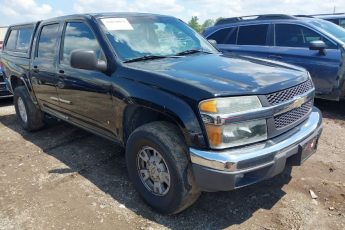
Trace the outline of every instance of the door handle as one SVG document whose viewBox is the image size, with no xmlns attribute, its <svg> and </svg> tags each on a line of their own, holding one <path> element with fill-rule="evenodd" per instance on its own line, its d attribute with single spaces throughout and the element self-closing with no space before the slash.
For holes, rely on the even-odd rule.
<svg viewBox="0 0 345 230">
<path fill-rule="evenodd" d="M 281 59 L 284 57 L 277 55 L 269 55 L 268 58 L 273 59 Z"/>
<path fill-rule="evenodd" d="M 57 87 L 62 89 L 63 88 L 65 87 L 65 83 L 64 80 L 65 82 L 65 77 L 63 73 L 65 72 L 62 70 L 57 71 L 59 72 L 58 80 L 57 85 Z"/>
<path fill-rule="evenodd" d="M 59 74 L 64 74 L 64 70 L 59 70 Z"/>
<path fill-rule="evenodd" d="M 34 66 L 33 67 L 33 71 L 36 73 L 40 72 L 39 71 L 38 66 L 36 65 Z"/>
</svg>

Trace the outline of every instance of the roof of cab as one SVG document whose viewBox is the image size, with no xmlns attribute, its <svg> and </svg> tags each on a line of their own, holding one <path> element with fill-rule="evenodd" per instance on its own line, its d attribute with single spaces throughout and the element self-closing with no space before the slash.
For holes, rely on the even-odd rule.
<svg viewBox="0 0 345 230">
<path fill-rule="evenodd" d="M 158 14 L 147 13 L 129 12 L 107 12 L 105 13 L 97 13 L 89 14 L 92 16 L 96 18 L 109 17 L 120 17 L 118 16 L 125 17 L 134 17 L 151 16 L 169 17 L 172 17 L 170 16 Z"/>
<path fill-rule="evenodd" d="M 94 13 L 76 14 L 68 15 L 56 17 L 44 20 L 44 21 L 63 20 L 74 18 L 93 18 L 114 17 L 138 17 L 149 16 L 170 17 L 170 16 L 155 14 L 146 13 L 126 12 L 109 12 L 105 13 Z"/>
<path fill-rule="evenodd" d="M 38 23 L 40 23 L 40 21 L 36 21 L 36 22 L 21 23 L 13 24 L 9 25 L 8 28 L 13 27 L 23 26 L 36 25 Z"/>
<path fill-rule="evenodd" d="M 67 15 L 50 18 L 43 20 L 34 22 L 24 23 L 14 24 L 9 26 L 9 27 L 22 26 L 40 23 L 40 22 L 59 21 L 69 19 L 80 19 L 84 18 L 89 19 L 93 17 L 95 18 L 112 17 L 142 17 L 146 16 L 146 17 L 150 16 L 161 17 L 172 17 L 172 16 L 156 14 L 147 13 L 129 12 L 107 12 L 103 13 L 95 13 L 75 14 Z"/>
</svg>

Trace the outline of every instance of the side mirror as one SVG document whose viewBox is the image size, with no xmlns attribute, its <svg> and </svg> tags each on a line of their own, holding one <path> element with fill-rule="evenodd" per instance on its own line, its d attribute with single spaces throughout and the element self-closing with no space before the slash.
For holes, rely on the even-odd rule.
<svg viewBox="0 0 345 230">
<path fill-rule="evenodd" d="M 217 47 L 217 42 L 218 41 L 212 39 L 208 40 L 208 41 L 212 46 Z"/>
<path fill-rule="evenodd" d="M 107 63 L 104 61 L 98 60 L 94 51 L 92 50 L 73 50 L 71 54 L 70 61 L 70 65 L 74 68 L 88 70 L 97 70 L 103 72 L 107 70 Z"/>
<path fill-rule="evenodd" d="M 326 54 L 326 50 L 327 46 L 324 41 L 318 40 L 317 41 L 313 41 L 309 43 L 309 49 L 312 50 L 318 50 L 321 55 L 325 55 Z"/>
</svg>

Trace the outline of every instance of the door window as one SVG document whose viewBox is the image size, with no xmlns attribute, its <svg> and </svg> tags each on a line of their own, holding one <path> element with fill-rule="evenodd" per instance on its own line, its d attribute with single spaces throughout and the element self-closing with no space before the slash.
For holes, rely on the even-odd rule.
<svg viewBox="0 0 345 230">
<path fill-rule="evenodd" d="M 59 24 L 53 24 L 49 25 L 43 26 L 41 32 L 39 40 L 38 45 L 37 57 L 42 58 L 46 58 L 53 59 L 55 56 L 56 47 L 57 43 L 58 35 Z"/>
<path fill-rule="evenodd" d="M 241 26 L 239 29 L 237 43 L 239 45 L 266 45 L 268 30 L 269 25 L 252 25 L 248 26 Z"/>
<path fill-rule="evenodd" d="M 207 39 L 213 40 L 217 41 L 217 44 L 236 44 L 237 30 L 237 28 L 225 28 L 217 31 L 208 37 Z"/>
<path fill-rule="evenodd" d="M 8 50 L 14 50 L 18 52 L 27 52 L 30 46 L 31 37 L 33 32 L 33 27 L 31 26 L 29 27 L 25 27 L 11 30 L 10 33 L 9 37 L 7 41 L 6 46 L 5 48 Z"/>
<path fill-rule="evenodd" d="M 18 50 L 27 51 L 29 49 L 31 38 L 33 31 L 33 27 L 29 27 L 31 28 L 23 28 L 19 30 L 18 39 L 17 38 L 16 49 Z"/>
<path fill-rule="evenodd" d="M 339 25 L 339 20 L 337 19 L 324 19 L 326 20 L 336 24 Z"/>
<path fill-rule="evenodd" d="M 306 48 L 310 46 L 310 42 L 319 40 L 323 40 L 329 48 L 336 48 L 336 47 L 333 43 L 328 40 L 323 38 L 321 35 L 310 29 L 302 26 L 290 24 L 278 24 L 276 25 L 275 26 L 275 38 L 276 46 L 289 47 L 304 47 Z"/>
<path fill-rule="evenodd" d="M 5 48 L 7 50 L 14 50 L 15 48 L 18 35 L 18 30 L 14 29 L 16 30 L 12 30 L 11 29 L 10 34 L 7 40 Z"/>
<path fill-rule="evenodd" d="M 89 26 L 82 22 L 69 22 L 66 26 L 65 34 L 63 42 L 63 51 L 61 59 L 61 63 L 70 64 L 70 56 L 73 50 L 79 49 L 92 50 L 96 53 L 96 56 L 100 59 L 104 59 L 102 50 L 97 40 Z"/>
</svg>

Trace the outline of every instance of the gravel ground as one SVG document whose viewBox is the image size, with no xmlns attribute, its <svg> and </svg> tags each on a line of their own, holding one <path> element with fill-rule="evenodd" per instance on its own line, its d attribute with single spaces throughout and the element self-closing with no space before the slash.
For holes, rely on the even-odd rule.
<svg viewBox="0 0 345 230">
<path fill-rule="evenodd" d="M 0 229 L 162 229 L 166 228 L 179 229 L 330 229 L 345 229 L 345 102 L 316 101 L 316 105 L 324 112 L 324 130 L 317 152 L 300 167 L 289 168 L 281 175 L 267 181 L 235 191 L 215 193 L 203 193 L 195 205 L 182 213 L 174 216 L 159 215 L 145 205 L 133 188 L 127 176 L 123 149 L 115 144 L 67 124 L 50 119 L 46 129 L 33 133 L 28 133 L 22 130 L 16 121 L 15 112 L 10 100 L 1 100 L 0 105 Z M 315 200 L 311 198 L 310 189 L 318 196 Z"/>
</svg>

